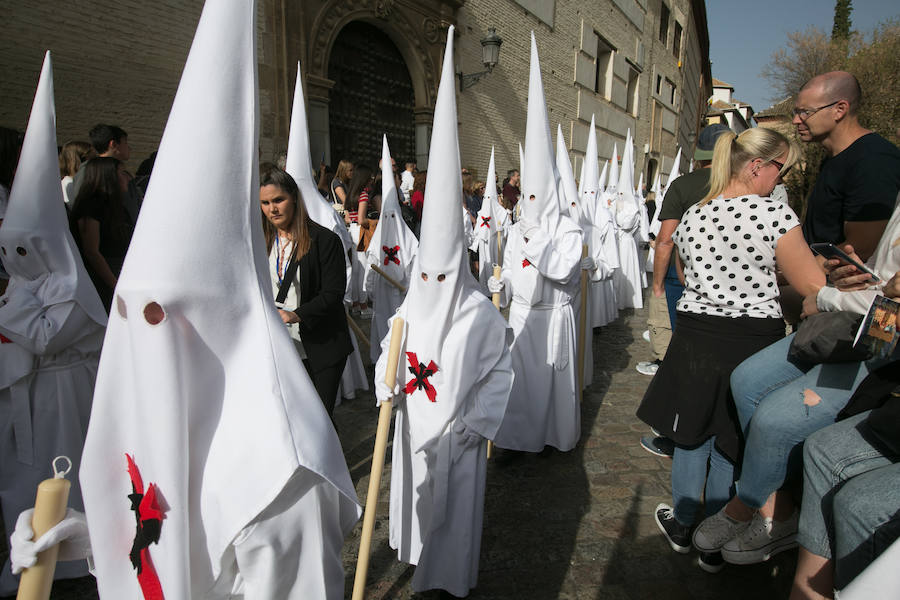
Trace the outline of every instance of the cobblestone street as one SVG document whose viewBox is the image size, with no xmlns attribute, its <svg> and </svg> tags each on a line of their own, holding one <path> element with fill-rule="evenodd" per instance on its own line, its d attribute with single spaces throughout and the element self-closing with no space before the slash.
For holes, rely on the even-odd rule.
<svg viewBox="0 0 900 600">
<path fill-rule="evenodd" d="M 727 566 L 720 574 L 708 575 L 697 566 L 697 554 L 676 555 L 658 532 L 652 513 L 658 502 L 671 502 L 669 487 L 670 461 L 646 453 L 637 442 L 649 429 L 633 415 L 650 378 L 635 371 L 636 362 L 651 359 L 649 345 L 640 337 L 646 323 L 646 310 L 624 311 L 619 319 L 594 335 L 594 378 L 585 395 L 582 414 L 582 438 L 574 451 L 521 455 L 499 452 L 489 465 L 479 582 L 468 598 L 475 600 L 549 600 L 652 599 L 681 600 L 787 598 L 796 560 L 796 551 L 782 553 L 765 564 L 746 567 Z M 387 542 L 389 463 L 383 477 L 366 596 L 368 600 L 397 599 L 432 600 L 440 596 L 433 592 L 415 595 L 409 587 L 414 568 L 399 562 Z M 371 391 L 339 406 L 335 414 L 350 471 L 361 500 L 365 502 L 377 416 Z M 51 599 L 97 598 L 91 581 L 58 582 Z M 361 527 L 361 519 L 345 543 L 346 598 L 350 598 Z M 368 334 L 368 321 L 362 327 Z"/>
<path fill-rule="evenodd" d="M 582 414 L 582 439 L 573 451 L 511 456 L 499 452 L 488 468 L 484 527 L 478 585 L 468 596 L 473 600 L 560 600 L 643 599 L 687 600 L 787 598 L 796 561 L 796 551 L 785 552 L 758 566 L 729 566 L 714 576 L 698 568 L 696 552 L 684 556 L 673 552 L 657 529 L 652 513 L 659 502 L 671 503 L 669 480 L 670 460 L 653 456 L 640 447 L 639 439 L 650 431 L 634 414 L 650 379 L 634 370 L 637 362 L 651 359 L 649 345 L 640 337 L 646 326 L 646 309 L 622 312 L 620 318 L 593 335 L 594 371 L 593 384 L 585 392 Z M 399 562 L 387 542 L 389 464 L 383 477 L 367 589 L 367 600 L 439 598 L 437 593 L 412 594 L 409 584 L 414 568 Z M 367 395 L 341 406 L 336 413 L 348 462 L 362 502 L 367 490 L 377 411 Z M 350 597 L 361 524 L 354 529 L 345 546 L 346 596 Z"/>
</svg>

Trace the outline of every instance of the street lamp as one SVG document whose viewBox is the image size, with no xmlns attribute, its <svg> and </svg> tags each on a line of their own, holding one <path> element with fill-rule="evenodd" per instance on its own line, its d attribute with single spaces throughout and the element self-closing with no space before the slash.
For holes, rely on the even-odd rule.
<svg viewBox="0 0 900 600">
<path fill-rule="evenodd" d="M 502 39 L 496 33 L 495 28 L 489 28 L 487 36 L 480 40 L 482 47 L 482 61 L 486 70 L 479 72 L 464 75 L 462 72 L 457 73 L 460 83 L 460 90 L 461 92 L 477 83 L 482 77 L 491 72 L 494 67 L 498 64 L 500 47 L 502 43 Z"/>
</svg>

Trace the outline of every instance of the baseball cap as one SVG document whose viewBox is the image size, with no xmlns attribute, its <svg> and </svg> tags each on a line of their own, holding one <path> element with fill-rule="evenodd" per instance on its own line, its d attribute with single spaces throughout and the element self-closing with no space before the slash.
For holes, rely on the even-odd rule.
<svg viewBox="0 0 900 600">
<path fill-rule="evenodd" d="M 696 148 L 694 154 L 694 160 L 711 160 L 713 157 L 713 150 L 718 137 L 722 133 L 731 131 L 729 127 L 721 123 L 718 123 L 709 125 L 702 130 L 699 136 Z"/>
</svg>

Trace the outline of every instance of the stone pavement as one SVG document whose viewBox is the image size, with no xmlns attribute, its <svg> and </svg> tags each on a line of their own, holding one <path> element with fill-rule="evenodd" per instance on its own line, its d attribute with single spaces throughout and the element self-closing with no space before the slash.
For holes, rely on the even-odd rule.
<svg viewBox="0 0 900 600">
<path fill-rule="evenodd" d="M 646 599 L 687 600 L 787 598 L 796 560 L 796 551 L 784 552 L 763 565 L 740 567 L 727 565 L 720 574 L 709 575 L 698 568 L 696 553 L 681 555 L 674 553 L 657 530 L 652 513 L 658 502 L 671 502 L 669 482 L 670 460 L 652 456 L 640 447 L 638 441 L 649 429 L 633 416 L 650 378 L 635 371 L 636 362 L 650 359 L 649 345 L 640 337 L 646 323 L 646 310 L 623 311 L 619 319 L 594 334 L 594 377 L 582 404 L 582 439 L 573 451 L 511 456 L 501 452 L 488 466 L 484 527 L 478 585 L 469 596 L 472 600 L 642 600 Z M 387 542 L 389 463 L 383 475 L 366 595 L 368 600 L 397 599 L 431 600 L 441 597 L 436 593 L 413 594 L 409 586 L 414 568 L 399 562 Z M 337 407 L 335 415 L 347 461 L 361 501 L 365 502 L 377 415 L 371 390 Z M 60 600 L 97 598 L 91 581 L 58 582 L 51 597 Z M 346 597 L 350 598 L 361 528 L 361 520 L 345 542 Z"/>
<path fill-rule="evenodd" d="M 646 309 L 623 311 L 619 319 L 594 333 L 594 375 L 592 384 L 586 391 L 582 411 L 582 439 L 573 451 L 509 457 L 501 452 L 488 465 L 485 514 L 478 584 L 468 597 L 473 600 L 687 600 L 787 598 L 796 562 L 796 550 L 780 554 L 764 564 L 740 567 L 729 565 L 713 576 L 698 568 L 696 552 L 683 556 L 672 551 L 654 523 L 653 512 L 659 502 L 671 503 L 669 476 L 671 461 L 651 455 L 640 447 L 639 438 L 650 430 L 634 416 L 650 378 L 635 371 L 636 362 L 652 359 L 649 346 L 640 336 L 646 327 Z M 389 464 L 382 479 L 366 596 L 367 600 L 396 599 L 428 600 L 441 597 L 433 592 L 413 595 L 409 585 L 414 568 L 399 562 L 387 542 Z M 340 406 L 335 415 L 360 501 L 365 502 L 377 411 L 366 395 Z M 357 525 L 346 543 L 344 552 L 348 599 L 352 585 L 361 525 Z"/>
</svg>

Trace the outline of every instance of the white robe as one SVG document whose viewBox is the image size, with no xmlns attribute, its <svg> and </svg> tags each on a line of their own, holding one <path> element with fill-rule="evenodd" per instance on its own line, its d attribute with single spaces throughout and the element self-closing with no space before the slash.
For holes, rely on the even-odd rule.
<svg viewBox="0 0 900 600">
<path fill-rule="evenodd" d="M 212 589 L 204 598 L 253 599 L 263 600 L 276 599 L 304 600 L 309 598 L 338 599 L 344 596 L 344 576 L 341 559 L 343 536 L 341 525 L 339 491 L 311 470 L 299 469 L 276 498 L 256 519 L 237 535 L 223 557 L 223 568 Z"/>
<path fill-rule="evenodd" d="M 357 337 L 351 328 L 349 332 L 353 350 L 348 357 L 341 379 L 336 402 L 335 407 L 340 405 L 342 398 L 354 399 L 357 390 L 369 390 L 368 380 L 362 360 L 359 348 Z"/>
<path fill-rule="evenodd" d="M 537 452 L 549 444 L 565 452 L 574 448 L 580 436 L 580 407 L 576 392 L 576 326 L 573 300 L 578 290 L 582 244 L 581 228 L 567 217 L 561 215 L 553 235 L 541 230 L 525 243 L 517 224 L 511 229 L 504 258 L 502 277 L 504 288 L 500 298 L 504 305 L 512 300 L 509 315 L 509 323 L 515 337 L 511 349 L 515 380 L 506 417 L 494 441 L 501 448 Z M 526 258 L 531 264 L 522 266 Z"/>
<path fill-rule="evenodd" d="M 83 511 L 80 487 L 77 476 L 90 414 L 92 397 L 104 328 L 91 319 L 74 300 L 46 306 L 41 299 L 43 284 L 13 280 L 0 309 L 3 316 L 0 332 L 8 341 L 0 342 L 0 424 L 0 505 L 3 511 L 5 531 L 11 534 L 20 512 L 34 506 L 37 484 L 52 476 L 51 462 L 57 455 L 69 456 L 74 469 L 67 477 L 72 484 L 67 506 Z M 79 577 L 88 574 L 85 560 L 59 563 L 55 575 L 56 579 Z M 0 574 L 0 596 L 15 594 L 19 577 L 13 577 L 7 559 Z"/>
<path fill-rule="evenodd" d="M 595 211 L 593 227 L 589 239 L 591 254 L 597 264 L 597 268 L 591 281 L 591 290 L 590 297 L 591 309 L 589 313 L 591 327 L 602 327 L 618 318 L 618 308 L 615 289 L 615 273 L 620 270 L 620 262 L 615 223 L 610 212 L 604 208 L 598 206 Z M 605 198 L 601 196 L 598 202 L 606 202 Z"/>
<path fill-rule="evenodd" d="M 430 401 L 425 390 L 417 389 L 406 395 L 403 390 L 410 377 L 408 357 L 403 353 L 398 371 L 399 397 L 394 400 L 397 406 L 393 446 L 390 505 L 390 545 L 397 550 L 399 560 L 417 565 L 412 581 L 412 590 L 444 589 L 457 596 L 466 596 L 477 581 L 481 539 L 486 471 L 486 440 L 494 437 L 507 407 L 513 377 L 505 323 L 496 308 L 482 295 L 469 295 L 455 314 L 443 344 L 444 352 L 438 372 L 428 378 L 436 390 L 435 402 Z M 384 380 L 390 335 L 382 341 L 383 350 L 375 370 L 376 381 Z M 419 361 L 428 364 L 432 357 L 416 356 Z"/>
<path fill-rule="evenodd" d="M 370 332 L 370 358 L 373 364 L 377 362 L 381 352 L 380 340 L 389 334 L 389 321 L 402 303 L 406 294 L 390 283 L 367 265 L 375 263 L 395 281 L 408 288 L 410 272 L 418 247 L 410 231 L 407 236 L 401 236 L 385 231 L 382 235 L 388 234 L 389 238 L 374 235 L 365 256 L 367 270 L 364 288 L 366 294 L 372 301 L 373 313 Z M 390 259 L 384 251 L 383 246 L 393 247 L 399 246 L 396 256 L 399 264 Z"/>
<path fill-rule="evenodd" d="M 628 308 L 643 308 L 643 303 L 642 287 L 646 284 L 646 274 L 641 265 L 636 237 L 639 233 L 640 225 L 640 212 L 631 200 L 624 202 L 617 202 L 615 218 L 618 226 L 617 235 L 621 268 L 615 275 L 615 291 L 619 309 Z"/>
<path fill-rule="evenodd" d="M 487 288 L 487 281 L 493 274 L 493 264 L 499 264 L 505 246 L 507 231 L 510 225 L 508 215 L 504 210 L 499 215 L 499 220 L 495 221 L 496 216 L 492 216 L 491 221 L 484 225 L 481 212 L 477 217 L 473 232 L 474 237 L 470 249 L 478 253 L 479 264 L 478 279 L 485 294 L 489 296 L 491 295 Z M 500 231 L 500 238 L 499 251 L 497 236 Z M 484 202 L 492 202 L 491 198 L 485 198 Z"/>
</svg>

